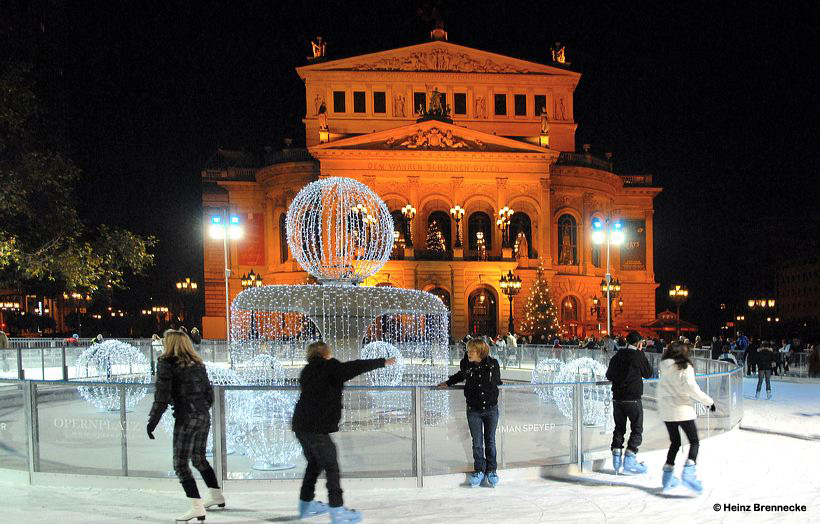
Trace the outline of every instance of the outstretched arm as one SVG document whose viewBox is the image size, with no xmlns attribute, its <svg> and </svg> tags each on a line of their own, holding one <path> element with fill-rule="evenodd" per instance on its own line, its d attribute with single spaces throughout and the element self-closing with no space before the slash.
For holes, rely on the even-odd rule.
<svg viewBox="0 0 820 524">
<path fill-rule="evenodd" d="M 386 359 L 382 358 L 376 358 L 378 359 L 356 360 L 340 363 L 335 374 L 337 379 L 342 383 L 350 380 L 361 374 L 380 368 L 384 367 Z"/>
</svg>

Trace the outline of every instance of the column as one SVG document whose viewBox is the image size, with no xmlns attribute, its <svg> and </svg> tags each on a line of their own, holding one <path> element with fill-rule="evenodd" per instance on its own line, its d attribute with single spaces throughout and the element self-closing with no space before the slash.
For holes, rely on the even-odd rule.
<svg viewBox="0 0 820 524">
<path fill-rule="evenodd" d="M 496 210 L 499 210 L 510 204 L 507 201 L 507 190 L 508 178 L 496 178 L 497 184 L 497 199 Z M 491 217 L 491 225 L 496 228 L 496 230 L 499 236 L 498 246 L 503 246 L 503 237 L 501 229 L 495 226 L 495 222 L 498 218 L 498 215 Z M 503 247 L 499 250 L 503 259 L 512 259 L 512 248 L 508 247 L 504 248 Z"/>
<path fill-rule="evenodd" d="M 539 242 L 538 251 L 545 268 L 551 268 L 553 263 L 551 250 L 552 212 L 550 198 L 550 189 L 551 183 L 549 178 L 540 178 L 539 202 L 541 213 L 539 227 Z"/>
<path fill-rule="evenodd" d="M 645 245 L 646 253 L 646 277 L 648 282 L 654 282 L 654 224 L 653 226 L 654 209 L 645 209 L 646 247 Z"/>
</svg>

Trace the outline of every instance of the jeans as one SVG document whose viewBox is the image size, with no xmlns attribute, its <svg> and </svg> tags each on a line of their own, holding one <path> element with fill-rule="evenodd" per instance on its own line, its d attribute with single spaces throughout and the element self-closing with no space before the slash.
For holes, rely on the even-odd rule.
<svg viewBox="0 0 820 524">
<path fill-rule="evenodd" d="M 695 419 L 684 421 L 664 421 L 670 438 L 670 447 L 667 456 L 666 464 L 673 466 L 677 453 L 680 449 L 681 443 L 680 433 L 678 428 L 682 428 L 686 435 L 690 445 L 688 459 L 696 462 L 699 449 L 699 441 Z"/>
<path fill-rule="evenodd" d="M 323 470 L 326 475 L 326 485 L 328 492 L 330 507 L 337 507 L 344 506 L 340 481 L 340 470 L 338 464 L 336 446 L 328 433 L 296 432 L 296 436 L 302 447 L 307 463 L 299 498 L 304 501 L 313 501 L 315 494 L 315 486 L 318 478 Z"/>
<path fill-rule="evenodd" d="M 490 473 L 495 472 L 497 468 L 495 435 L 499 417 L 498 405 L 481 410 L 467 407 L 467 419 L 472 439 L 472 443 L 474 463 L 474 471 Z"/>
<path fill-rule="evenodd" d="M 627 446 L 628 451 L 629 450 L 636 454 L 642 441 L 643 419 L 643 410 L 641 400 L 629 401 L 623 401 L 613 400 L 613 414 L 615 425 L 612 442 L 611 449 L 619 449 L 623 448 L 627 418 L 630 423 L 630 435 Z"/>
<path fill-rule="evenodd" d="M 770 378 L 772 373 L 770 369 L 765 370 L 761 369 L 758 372 L 758 380 L 756 390 L 757 394 L 760 392 L 764 377 L 766 382 L 766 388 L 767 392 L 771 392 Z"/>
</svg>

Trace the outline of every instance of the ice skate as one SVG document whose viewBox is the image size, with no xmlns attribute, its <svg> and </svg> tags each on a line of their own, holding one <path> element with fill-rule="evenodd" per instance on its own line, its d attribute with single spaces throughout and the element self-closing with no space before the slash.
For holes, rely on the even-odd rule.
<svg viewBox="0 0 820 524">
<path fill-rule="evenodd" d="M 684 486 L 685 486 L 697 494 L 701 494 L 703 489 L 701 482 L 696 477 L 696 464 L 687 461 L 683 469 L 682 477 L 681 479 Z"/>
<path fill-rule="evenodd" d="M 207 509 L 214 507 L 225 508 L 225 500 L 223 496 L 222 492 L 220 488 L 208 488 L 209 493 L 208 496 L 204 503 L 204 507 Z"/>
<path fill-rule="evenodd" d="M 663 468 L 662 485 L 662 492 L 666 493 L 677 486 L 678 486 L 679 482 L 678 478 L 674 476 L 674 471 L 672 466 L 665 465 Z"/>
<path fill-rule="evenodd" d="M 622 455 L 620 449 L 612 449 L 613 465 L 614 472 L 617 476 L 622 465 Z"/>
<path fill-rule="evenodd" d="M 490 472 L 487 476 L 487 480 L 489 485 L 494 488 L 499 482 L 499 478 L 496 472 Z"/>
<path fill-rule="evenodd" d="M 331 524 L 352 524 L 361 522 L 362 518 L 361 512 L 343 507 L 330 507 Z"/>
<path fill-rule="evenodd" d="M 647 472 L 647 466 L 642 463 L 637 462 L 635 454 L 627 452 L 624 458 L 623 469 L 622 474 L 642 474 Z"/>
<path fill-rule="evenodd" d="M 309 501 L 299 500 L 299 520 L 328 513 L 329 507 L 325 503 L 315 500 Z"/>
<path fill-rule="evenodd" d="M 755 394 L 755 400 L 759 399 L 760 392 L 758 391 L 756 391 Z"/>
<path fill-rule="evenodd" d="M 469 480 L 471 487 L 476 487 L 480 486 L 484 478 L 484 473 L 482 472 L 474 472 L 474 473 L 470 475 Z"/>
<path fill-rule="evenodd" d="M 772 395 L 771 391 L 767 391 L 766 396 L 767 394 L 767 400 L 771 400 L 772 399 Z"/>
<path fill-rule="evenodd" d="M 176 518 L 176 522 L 187 522 L 193 519 L 200 521 L 205 521 L 206 513 L 203 502 L 201 498 L 190 498 L 192 508 L 183 515 Z"/>
</svg>

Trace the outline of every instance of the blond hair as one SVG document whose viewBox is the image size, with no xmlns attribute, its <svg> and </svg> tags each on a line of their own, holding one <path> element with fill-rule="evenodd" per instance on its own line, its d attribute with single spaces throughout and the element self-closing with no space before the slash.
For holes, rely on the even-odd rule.
<svg viewBox="0 0 820 524">
<path fill-rule="evenodd" d="M 467 353 L 471 350 L 475 350 L 480 360 L 484 359 L 489 355 L 490 349 L 486 342 L 480 339 L 472 339 L 467 343 L 466 347 Z"/>
<path fill-rule="evenodd" d="M 315 341 L 307 346 L 306 358 L 308 361 L 315 358 L 323 358 L 329 353 L 330 349 L 328 345 L 324 342 L 320 341 Z"/>
<path fill-rule="evenodd" d="M 165 350 L 162 355 L 162 358 L 176 357 L 179 363 L 184 367 L 190 366 L 195 363 L 199 364 L 203 363 L 201 357 L 197 354 L 187 333 L 176 330 L 169 330 L 164 333 L 163 343 Z"/>
</svg>

